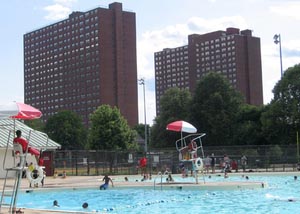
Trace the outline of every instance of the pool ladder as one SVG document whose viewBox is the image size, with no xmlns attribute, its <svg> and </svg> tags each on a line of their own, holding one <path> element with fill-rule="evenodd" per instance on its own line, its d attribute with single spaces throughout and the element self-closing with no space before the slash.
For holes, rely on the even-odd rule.
<svg viewBox="0 0 300 214">
<path fill-rule="evenodd" d="M 154 180 L 154 191 L 156 188 L 156 180 L 159 176 L 160 178 L 160 188 L 162 191 L 162 182 L 163 178 L 165 175 L 169 175 L 169 173 L 167 170 L 163 173 L 159 172 L 158 173 Z"/>
</svg>

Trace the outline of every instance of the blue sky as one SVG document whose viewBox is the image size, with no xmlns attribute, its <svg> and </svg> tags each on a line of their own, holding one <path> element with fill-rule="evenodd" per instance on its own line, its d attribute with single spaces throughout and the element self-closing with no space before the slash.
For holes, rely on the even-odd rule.
<svg viewBox="0 0 300 214">
<path fill-rule="evenodd" d="M 283 66 L 284 70 L 300 62 L 300 1 L 294 0 L 202 0 L 119 0 L 123 5 L 123 10 L 131 11 L 136 13 L 137 35 L 138 77 L 146 79 L 146 89 L 147 123 L 151 124 L 155 116 L 154 62 L 153 53 L 167 47 L 171 48 L 187 44 L 187 35 L 194 33 L 202 34 L 217 30 L 224 30 L 228 27 L 236 27 L 242 30 L 247 29 L 253 30 L 253 35 L 261 38 L 262 67 L 263 77 L 264 103 L 268 104 L 273 97 L 272 90 L 280 76 L 279 46 L 274 44 L 273 39 L 274 34 L 281 33 L 283 60 Z M 72 11 L 87 11 L 97 7 L 106 7 L 114 1 L 90 0 L 12 0 L 1 2 L 0 25 L 1 30 L 0 39 L 0 105 L 12 101 L 18 101 L 23 102 L 24 98 L 23 81 L 23 34 L 67 18 Z M 139 92 L 139 113 L 140 123 L 144 122 L 142 86 L 138 86 Z"/>
</svg>

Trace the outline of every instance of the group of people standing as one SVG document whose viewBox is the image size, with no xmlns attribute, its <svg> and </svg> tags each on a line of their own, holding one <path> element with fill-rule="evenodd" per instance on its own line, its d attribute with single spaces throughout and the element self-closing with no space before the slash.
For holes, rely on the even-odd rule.
<svg viewBox="0 0 300 214">
<path fill-rule="evenodd" d="M 209 173 L 209 169 L 211 169 L 213 174 L 214 172 L 215 174 L 215 169 L 216 159 L 214 155 L 214 153 L 212 153 L 210 157 L 209 154 L 207 157 L 203 159 L 203 162 L 206 173 Z"/>
<path fill-rule="evenodd" d="M 243 154 L 239 162 L 235 160 L 231 160 L 228 155 L 225 154 L 220 160 L 220 162 L 219 166 L 222 172 L 231 172 L 231 170 L 235 170 L 237 173 L 239 163 L 242 168 L 243 172 L 247 171 L 246 170 L 247 162 L 247 157 L 244 155 Z M 216 158 L 214 155 L 214 153 L 212 153 L 210 157 L 209 154 L 207 157 L 203 159 L 203 162 L 206 174 L 207 172 L 208 174 L 210 169 L 211 169 L 211 173 L 215 173 L 216 163 Z"/>
</svg>

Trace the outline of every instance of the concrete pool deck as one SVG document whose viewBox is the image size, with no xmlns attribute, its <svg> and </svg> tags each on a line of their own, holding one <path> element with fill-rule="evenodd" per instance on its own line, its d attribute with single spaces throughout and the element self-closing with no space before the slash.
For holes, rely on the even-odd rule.
<svg viewBox="0 0 300 214">
<path fill-rule="evenodd" d="M 237 181 L 227 181 L 227 180 L 214 182 L 211 181 L 203 183 L 202 175 L 199 176 L 199 180 L 198 184 L 194 183 L 180 182 L 182 183 L 176 182 L 172 183 L 172 182 L 163 184 L 161 188 L 175 189 L 187 189 L 212 190 L 216 190 L 220 189 L 223 190 L 246 189 L 250 189 L 266 187 L 267 183 L 262 186 L 262 182 L 258 181 L 251 181 L 251 177 L 251 176 L 258 175 L 267 176 L 277 175 L 300 176 L 300 172 L 295 171 L 293 172 L 264 172 L 228 173 L 229 177 L 232 176 L 249 176 L 250 178 L 249 180 Z M 55 178 L 51 177 L 46 177 L 44 187 L 34 188 L 31 189 L 37 190 L 61 188 L 97 188 L 97 190 L 102 182 L 103 176 L 68 176 L 67 178 L 63 178 L 59 177 Z M 109 176 L 112 178 L 115 188 L 133 187 L 136 188 L 142 187 L 145 188 L 154 188 L 154 177 L 152 182 L 141 182 L 141 175 L 119 175 L 117 176 Z M 25 213 L 33 214 L 40 213 L 85 213 L 83 212 L 72 212 L 44 210 L 38 210 L 23 208 L 20 209 Z M 28 180 L 24 178 L 21 183 L 21 190 L 26 190 L 30 189 Z M 161 179 L 157 179 L 156 188 L 161 189 L 160 180 Z M 212 176 L 223 176 L 223 173 L 217 173 L 213 174 L 208 174 Z M 8 213 L 8 209 L 2 207 L 1 213 Z M 0 179 L 0 184 L 2 188 L 3 186 L 4 179 Z M 14 179 L 9 179 L 8 182 L 9 184 L 13 184 Z M 209 180 L 208 175 L 206 175 L 204 179 Z M 176 173 L 173 177 L 181 176 L 180 174 L 176 175 Z M 129 181 L 125 181 L 124 177 L 127 177 Z"/>
</svg>

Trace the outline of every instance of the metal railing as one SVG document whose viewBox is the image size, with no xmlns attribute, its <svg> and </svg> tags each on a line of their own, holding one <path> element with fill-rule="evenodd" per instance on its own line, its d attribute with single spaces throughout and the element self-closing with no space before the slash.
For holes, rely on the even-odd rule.
<svg viewBox="0 0 300 214">
<path fill-rule="evenodd" d="M 53 165 L 54 171 L 59 172 L 66 171 L 68 175 L 91 175 L 114 174 L 125 174 L 129 175 L 138 174 L 140 170 L 138 164 L 139 160 L 143 155 L 144 153 L 132 152 L 97 151 L 93 150 L 87 151 L 69 150 L 67 151 L 56 151 L 54 155 L 54 160 Z M 296 145 L 284 146 L 242 146 L 220 147 L 204 147 L 204 156 L 211 155 L 213 152 L 216 159 L 216 169 L 222 169 L 221 165 L 225 153 L 233 161 L 234 159 L 237 164 L 239 172 L 241 170 L 240 161 L 242 155 L 247 155 L 247 171 L 296 171 L 298 166 Z M 154 175 L 160 172 L 170 171 L 172 174 L 181 173 L 178 150 L 177 152 L 175 147 L 164 150 L 148 150 L 147 157 L 147 173 Z"/>
</svg>

